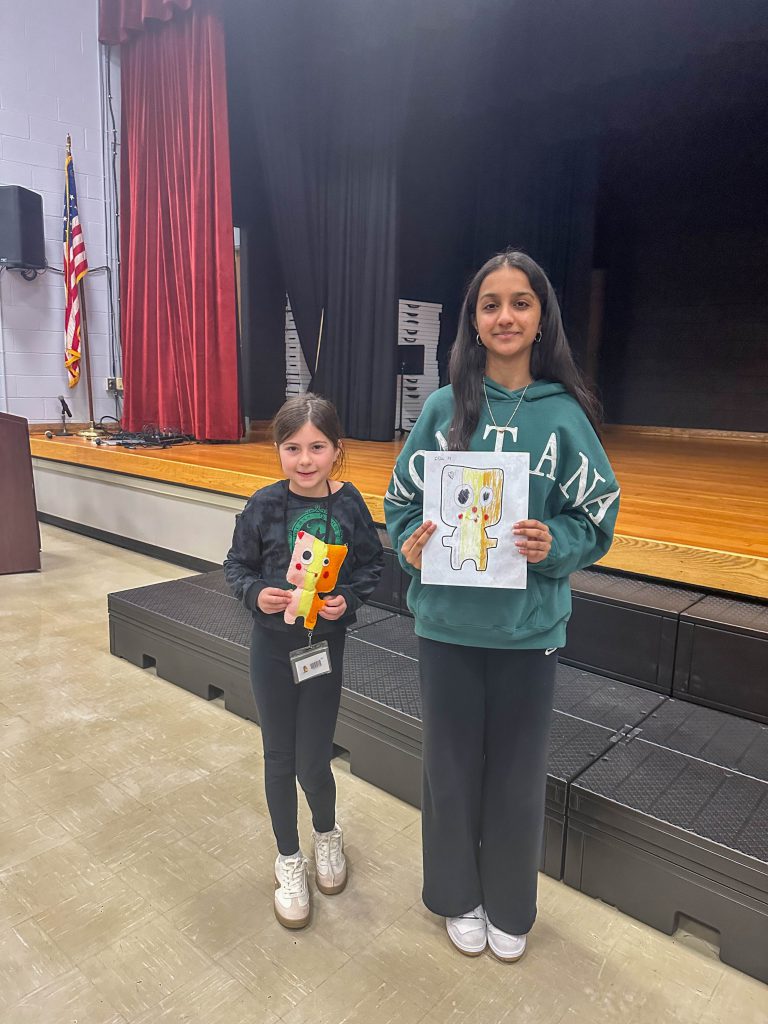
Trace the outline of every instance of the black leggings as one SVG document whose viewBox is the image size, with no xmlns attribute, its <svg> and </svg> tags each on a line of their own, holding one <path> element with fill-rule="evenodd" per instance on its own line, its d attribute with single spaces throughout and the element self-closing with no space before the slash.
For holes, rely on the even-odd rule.
<svg viewBox="0 0 768 1024">
<path fill-rule="evenodd" d="M 429 910 L 446 917 L 460 916 L 482 903 L 493 925 L 511 934 L 526 935 L 535 921 L 537 880 L 544 816 L 548 742 L 557 655 L 547 656 L 543 650 L 489 650 L 418 639 L 423 705 L 423 790 L 422 813 L 424 875 L 423 899 Z"/>
<path fill-rule="evenodd" d="M 298 808 L 296 784 L 297 777 L 312 811 L 313 828 L 319 832 L 331 831 L 335 823 L 336 788 L 330 765 L 333 751 L 333 739 L 340 701 L 345 632 L 323 637 L 329 644 L 332 672 L 298 684 L 293 683 L 289 658 L 290 652 L 306 645 L 305 631 L 277 631 L 255 624 L 252 633 L 250 661 L 250 676 L 260 720 L 264 752 L 266 797 L 279 852 L 287 857 L 299 851 L 297 820 Z"/>
</svg>

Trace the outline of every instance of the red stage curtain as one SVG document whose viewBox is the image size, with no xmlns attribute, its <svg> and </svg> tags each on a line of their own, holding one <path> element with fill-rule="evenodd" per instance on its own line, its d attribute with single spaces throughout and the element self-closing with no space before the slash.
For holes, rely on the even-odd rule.
<svg viewBox="0 0 768 1024">
<path fill-rule="evenodd" d="M 124 398 L 123 427 L 131 432 L 151 424 L 193 434 L 199 439 L 237 440 L 242 434 L 239 404 L 234 257 L 223 27 L 207 3 L 198 3 L 164 23 L 149 22 L 122 47 L 121 286 Z M 144 0 L 143 8 L 158 11 L 171 5 Z M 139 6 L 123 0 L 123 8 Z"/>
<path fill-rule="evenodd" d="M 132 34 L 143 30 L 145 21 L 152 19 L 160 21 L 168 21 L 172 19 L 177 9 L 187 10 L 191 7 L 193 0 L 99 0 L 99 37 L 102 42 L 114 45 L 126 42 Z"/>
</svg>

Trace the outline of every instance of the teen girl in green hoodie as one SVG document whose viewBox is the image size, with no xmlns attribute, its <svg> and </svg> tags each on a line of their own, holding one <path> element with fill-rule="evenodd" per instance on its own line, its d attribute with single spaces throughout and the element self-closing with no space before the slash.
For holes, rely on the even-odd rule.
<svg viewBox="0 0 768 1024">
<path fill-rule="evenodd" d="M 571 605 L 569 574 L 600 559 L 610 547 L 619 501 L 619 488 L 597 434 L 598 406 L 573 361 L 554 290 L 542 269 L 526 254 L 510 250 L 489 260 L 476 274 L 466 293 L 450 364 L 451 385 L 431 394 L 398 459 L 384 503 L 387 525 L 402 565 L 413 576 L 407 597 L 418 637 L 423 709 L 423 815 L 424 903 L 446 919 L 449 938 L 466 955 L 479 955 L 488 943 L 493 954 L 508 963 L 522 957 L 536 914 L 537 870 L 543 825 L 548 741 L 558 646 L 563 646 Z M 529 518 L 514 525 L 515 542 L 529 564 L 525 591 L 420 584 L 422 553 L 436 527 L 423 519 L 424 451 L 439 450 L 530 453 Z"/>
</svg>

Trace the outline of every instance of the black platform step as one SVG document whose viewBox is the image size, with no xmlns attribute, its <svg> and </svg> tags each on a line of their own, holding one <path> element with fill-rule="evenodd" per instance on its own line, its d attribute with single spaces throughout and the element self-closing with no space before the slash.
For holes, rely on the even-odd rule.
<svg viewBox="0 0 768 1024">
<path fill-rule="evenodd" d="M 724 960 L 762 977 L 733 934 L 740 921 L 749 942 L 761 937 L 765 919 L 766 761 L 767 727 L 570 665 L 559 664 L 550 745 L 542 869 L 573 884 L 669 931 L 676 911 L 721 928 Z M 220 571 L 109 595 L 111 650 L 141 666 L 156 664 L 158 674 L 208 699 L 222 694 L 229 711 L 258 721 L 248 676 L 251 617 L 229 594 Z M 385 609 L 364 607 L 348 637 L 343 691 L 335 741 L 349 750 L 352 772 L 416 805 L 420 802 L 421 710 L 413 620 Z M 675 886 L 686 897 L 677 901 L 665 898 Z M 646 901 L 644 881 L 653 887 Z"/>
<path fill-rule="evenodd" d="M 334 741 L 350 753 L 350 769 L 357 776 L 418 807 L 421 801 L 421 746 L 422 742 L 421 705 L 417 664 L 414 660 L 362 641 L 357 632 L 347 638 L 344 666 L 344 685 Z"/>
<path fill-rule="evenodd" d="M 768 605 L 745 599 L 733 600 L 703 594 L 698 591 L 594 568 L 573 573 L 570 580 L 574 602 L 566 647 L 559 653 L 562 662 L 668 695 L 676 694 L 700 703 L 768 722 Z M 408 615 L 406 596 L 411 577 L 402 569 L 385 531 L 379 530 L 385 549 L 384 573 L 371 602 L 391 611 Z"/>
<path fill-rule="evenodd" d="M 719 931 L 721 960 L 768 982 L 768 783 L 638 739 L 617 744 L 570 785 L 564 881 L 671 935 L 675 930 L 680 913 Z"/>
<path fill-rule="evenodd" d="M 207 699 L 222 695 L 226 709 L 254 721 L 259 720 L 248 677 L 248 650 L 252 617 L 227 592 L 220 571 L 191 578 L 109 595 L 111 651 L 140 665 L 155 664 L 159 675 Z M 421 700 L 416 656 L 417 646 L 412 619 L 365 607 L 347 639 L 342 697 L 335 742 L 349 751 L 352 771 L 358 776 L 419 807 L 421 793 Z M 608 747 L 616 734 L 623 734 L 643 720 L 664 698 L 624 683 L 560 665 L 556 689 L 552 755 L 557 760 L 548 777 L 547 826 L 542 849 L 542 869 L 561 878 L 568 783 Z"/>
<path fill-rule="evenodd" d="M 356 623 L 349 628 L 351 632 L 355 632 L 373 623 L 385 620 L 394 616 L 394 612 L 367 604 L 358 609 L 356 613 Z"/>
<path fill-rule="evenodd" d="M 571 576 L 573 611 L 568 630 L 568 641 L 560 656 L 566 662 L 667 694 L 671 694 L 679 615 L 702 598 L 703 594 L 652 582 L 599 571 L 580 571 Z"/>
<path fill-rule="evenodd" d="M 615 730 L 554 710 L 551 723 L 546 790 L 545 822 L 540 864 L 540 869 L 555 879 L 562 879 L 564 864 L 569 784 L 611 747 L 618 738 Z"/>
<path fill-rule="evenodd" d="M 585 720 L 617 730 L 625 726 L 632 728 L 638 726 L 649 714 L 664 704 L 664 697 L 659 694 L 616 680 L 585 671 L 560 662 L 558 666 L 554 702 L 555 709 L 578 717 Z"/>
<path fill-rule="evenodd" d="M 664 702 L 643 721 L 639 735 L 644 740 L 768 782 L 768 726 L 732 715 L 682 701 L 670 699 Z"/>
<path fill-rule="evenodd" d="M 155 665 L 158 675 L 208 700 L 222 696 L 227 710 L 258 723 L 258 715 L 250 684 L 248 664 L 252 618 L 238 602 L 218 589 L 218 572 L 110 594 L 108 598 L 111 652 L 143 668 Z"/>
<path fill-rule="evenodd" d="M 768 606 L 748 601 L 708 596 L 681 615 L 673 692 L 687 699 L 768 722 Z"/>
<path fill-rule="evenodd" d="M 414 631 L 414 624 L 411 618 L 399 615 L 394 615 L 357 631 L 355 635 L 361 641 L 396 652 L 416 660 L 418 656 L 418 647 L 417 638 Z"/>
</svg>

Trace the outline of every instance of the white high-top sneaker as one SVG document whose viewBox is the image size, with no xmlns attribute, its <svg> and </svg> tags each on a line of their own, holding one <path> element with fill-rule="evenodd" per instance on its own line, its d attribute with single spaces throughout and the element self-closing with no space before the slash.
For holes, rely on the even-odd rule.
<svg viewBox="0 0 768 1024">
<path fill-rule="evenodd" d="M 307 860 L 300 851 L 294 856 L 283 858 L 278 856 L 275 863 L 275 880 L 274 909 L 278 921 L 287 928 L 298 929 L 305 927 L 309 923 L 310 909 L 310 898 L 308 882 Z"/>
<path fill-rule="evenodd" d="M 318 889 L 324 894 L 329 895 L 340 893 L 347 885 L 347 867 L 346 860 L 343 850 L 343 833 L 341 827 L 336 823 L 332 831 L 325 833 L 312 832 L 316 870 L 316 881 Z"/>
</svg>

